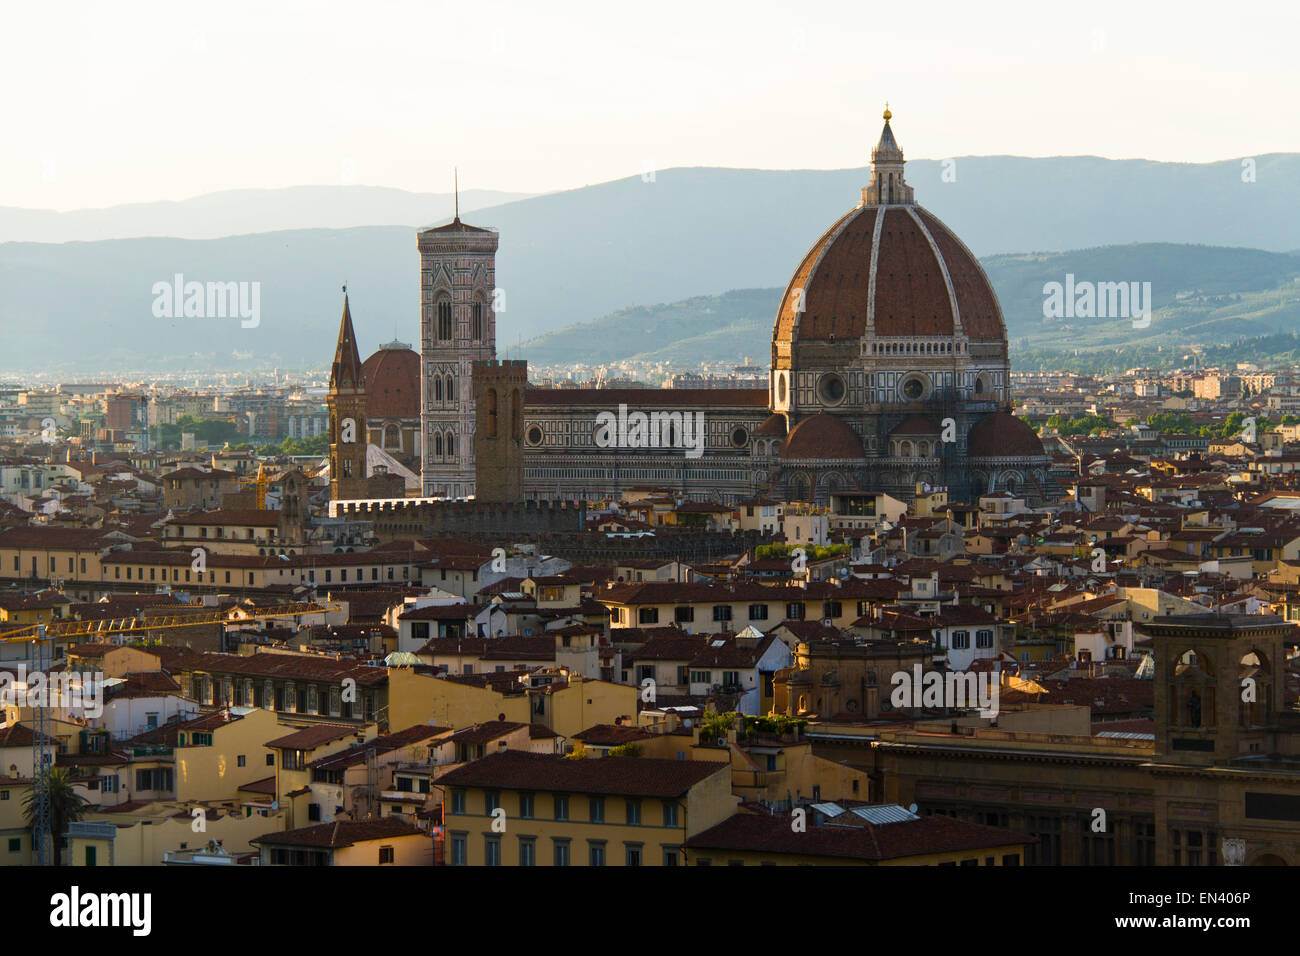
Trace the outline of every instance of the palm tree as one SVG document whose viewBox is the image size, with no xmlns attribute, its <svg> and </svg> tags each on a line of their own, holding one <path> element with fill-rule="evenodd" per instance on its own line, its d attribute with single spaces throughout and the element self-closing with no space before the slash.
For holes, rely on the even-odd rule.
<svg viewBox="0 0 1300 956">
<path fill-rule="evenodd" d="M 49 798 L 49 821 L 54 866 L 61 866 L 62 844 L 69 824 L 81 819 L 87 808 L 87 801 L 76 792 L 70 774 L 65 770 L 52 766 L 44 772 Z M 36 811 L 35 802 L 35 786 L 25 798 L 24 811 L 27 825 L 34 828 Z"/>
</svg>

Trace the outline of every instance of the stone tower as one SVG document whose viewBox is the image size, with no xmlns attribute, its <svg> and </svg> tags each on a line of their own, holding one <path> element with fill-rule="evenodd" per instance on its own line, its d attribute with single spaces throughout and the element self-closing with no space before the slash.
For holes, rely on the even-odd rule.
<svg viewBox="0 0 1300 956">
<path fill-rule="evenodd" d="M 346 291 L 335 356 L 332 364 L 327 402 L 330 421 L 329 441 L 330 481 L 331 500 L 367 498 L 366 463 L 367 440 L 366 425 L 367 395 Z"/>
<path fill-rule="evenodd" d="M 1285 700 L 1285 642 L 1292 626 L 1279 618 L 1262 615 L 1195 614 L 1159 617 L 1143 625 L 1152 638 L 1155 667 L 1154 705 L 1156 730 L 1155 755 L 1162 762 L 1204 765 L 1225 763 L 1254 754 L 1267 754 L 1275 750 L 1280 714 L 1288 709 Z"/>
<path fill-rule="evenodd" d="M 490 361 L 474 362 L 472 373 L 473 394 L 476 417 L 472 450 L 475 467 L 477 500 L 502 503 L 522 501 L 523 496 L 524 449 L 523 444 L 523 419 L 525 392 L 527 385 L 527 362 L 522 360 Z"/>
<path fill-rule="evenodd" d="M 417 239 L 421 262 L 421 371 L 422 491 L 425 496 L 462 497 L 474 494 L 474 435 L 475 413 L 472 377 L 473 362 L 495 360 L 495 255 L 498 245 L 497 232 L 464 224 L 457 214 L 452 223 L 420 232 Z"/>
</svg>

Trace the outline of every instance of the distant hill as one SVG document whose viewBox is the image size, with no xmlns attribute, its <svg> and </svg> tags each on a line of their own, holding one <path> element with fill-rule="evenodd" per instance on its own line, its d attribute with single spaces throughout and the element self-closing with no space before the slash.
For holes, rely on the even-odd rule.
<svg viewBox="0 0 1300 956">
<path fill-rule="evenodd" d="M 397 337 L 413 342 L 418 328 L 418 259 L 413 226 L 372 225 L 343 229 L 306 229 L 209 239 L 123 239 L 59 244 L 0 243 L 0 323 L 10 347 L 0 354 L 0 372 L 38 367 L 92 370 L 319 366 L 326 363 L 339 312 L 338 286 L 347 280 L 363 349 Z M 730 289 L 768 289 L 785 284 L 801 256 L 830 223 L 856 203 L 866 171 L 767 171 L 692 168 L 658 171 L 650 183 L 638 177 L 505 203 L 462 218 L 501 231 L 497 276 L 507 302 L 498 327 L 498 350 L 635 305 L 673 303 Z M 942 218 L 980 256 L 1102 247 L 1131 243 L 1202 243 L 1283 253 L 1300 247 L 1293 211 L 1300 207 L 1300 155 L 1256 156 L 1257 182 L 1242 183 L 1240 162 L 1176 164 L 1079 158 L 972 157 L 955 160 L 956 182 L 943 182 L 938 161 L 910 161 L 907 173 L 920 201 Z M 264 315 L 258 329 L 242 329 L 220 320 L 156 320 L 150 311 L 151 287 L 178 272 L 198 281 L 259 281 Z M 1019 323 L 1041 314 L 1041 297 L 1023 292 L 1065 260 L 1005 266 L 1017 293 L 1004 302 L 1017 336 L 1031 333 Z M 764 355 L 762 339 L 741 354 Z M 658 351 L 687 348 L 665 339 Z"/>
<path fill-rule="evenodd" d="M 1191 343 L 1222 345 L 1244 337 L 1300 331 L 1300 256 L 1256 250 L 1159 243 L 1103 247 L 1062 253 L 994 256 L 982 260 L 1002 304 L 1013 351 L 1062 352 L 1064 340 L 1073 350 L 1184 348 Z M 773 320 L 783 287 L 739 290 L 664 304 L 625 309 L 533 339 L 511 351 L 538 365 L 689 358 L 699 361 L 738 361 L 747 355 L 766 363 Z M 1043 319 L 1044 284 L 1063 282 L 1069 273 L 1079 281 L 1150 281 L 1153 309 L 1149 328 L 1134 329 L 1132 319 Z"/>
<path fill-rule="evenodd" d="M 320 228 L 333 229 L 374 225 L 427 225 L 452 217 L 455 199 L 451 193 L 416 193 L 393 188 L 337 185 L 219 191 L 185 200 L 127 204 L 103 208 L 68 211 L 0 207 L 0 242 L 60 242 L 153 237 L 204 239 L 295 229 Z M 460 194 L 460 210 L 465 213 L 525 198 L 530 194 L 467 189 Z"/>
</svg>

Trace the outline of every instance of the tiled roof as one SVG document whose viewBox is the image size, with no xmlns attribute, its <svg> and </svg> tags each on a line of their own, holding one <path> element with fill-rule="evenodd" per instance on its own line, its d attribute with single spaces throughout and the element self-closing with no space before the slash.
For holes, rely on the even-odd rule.
<svg viewBox="0 0 1300 956">
<path fill-rule="evenodd" d="M 577 759 L 512 751 L 490 755 L 452 771 L 441 778 L 440 783 L 448 786 L 538 790 L 594 794 L 658 797 L 679 797 L 695 785 L 716 773 L 730 773 L 728 764 L 709 761 L 685 761 L 638 757 L 614 757 Z"/>
<path fill-rule="evenodd" d="M 721 823 L 687 840 L 687 847 L 695 851 L 724 850 L 884 861 L 924 855 L 980 850 L 1026 844 L 1031 838 L 1009 830 L 970 823 L 939 815 L 913 820 L 879 824 L 810 826 L 803 832 L 794 832 L 789 816 L 769 816 L 765 814 L 737 813 Z"/>
</svg>

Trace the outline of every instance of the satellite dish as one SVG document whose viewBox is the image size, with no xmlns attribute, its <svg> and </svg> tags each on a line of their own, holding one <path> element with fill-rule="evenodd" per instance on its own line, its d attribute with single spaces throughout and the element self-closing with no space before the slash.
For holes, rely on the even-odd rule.
<svg viewBox="0 0 1300 956">
<path fill-rule="evenodd" d="M 913 814 L 917 813 L 918 809 L 918 805 L 916 803 L 912 803 L 909 807 L 909 812 L 913 813 Z"/>
</svg>

